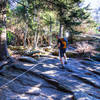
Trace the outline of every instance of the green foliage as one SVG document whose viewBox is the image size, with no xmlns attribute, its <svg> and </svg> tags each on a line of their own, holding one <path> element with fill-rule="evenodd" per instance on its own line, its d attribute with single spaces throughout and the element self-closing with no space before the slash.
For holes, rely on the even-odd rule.
<svg viewBox="0 0 100 100">
<path fill-rule="evenodd" d="M 2 33 L 3 29 L 4 28 L 0 28 L 0 35 Z"/>
<path fill-rule="evenodd" d="M 14 12 L 16 15 L 17 16 L 23 19 L 24 21 L 26 17 L 25 18 L 26 11 L 25 7 L 21 6 L 17 6 L 17 7 Z"/>
<path fill-rule="evenodd" d="M 35 32 L 36 31 L 38 31 L 41 27 L 42 29 L 40 29 L 46 31 L 45 30 L 49 32 L 50 25 L 52 25 L 53 29 L 52 30 L 57 32 L 59 30 L 58 27 L 59 29 L 59 24 L 56 23 L 62 23 L 60 24 L 64 25 L 64 29 L 70 31 L 68 32 L 72 32 L 76 34 L 77 33 L 74 27 L 80 26 L 83 22 L 89 18 L 89 14 L 86 11 L 87 8 L 88 10 L 88 7 L 80 8 L 79 4 L 84 0 L 27 0 L 23 1 L 25 0 L 20 0 L 20 4 L 19 2 L 15 10 L 14 11 L 15 15 L 20 19 L 17 20 L 21 19 L 22 22 L 27 24 L 29 29 L 30 29 L 32 33 L 31 34 Z M 36 20 L 39 19 L 38 21 Z M 18 2 L 17 0 L 16 2 Z M 40 28 L 38 28 L 39 26 Z M 80 33 L 79 31 L 78 33 Z"/>
<path fill-rule="evenodd" d="M 10 44 L 11 44 L 12 40 L 13 42 L 14 37 L 13 33 L 9 31 L 7 31 L 7 43 Z"/>
<path fill-rule="evenodd" d="M 62 25 L 64 25 L 67 30 L 72 30 L 70 29 L 74 30 L 74 28 L 72 27 L 78 26 L 85 20 L 89 17 L 89 15 L 86 11 L 86 8 L 80 8 L 79 4 L 83 1 L 81 0 L 66 0 L 68 1 L 64 0 L 59 0 L 53 1 L 55 0 L 48 1 L 50 0 L 44 0 L 42 3 L 41 9 L 44 9 L 44 5 L 46 7 L 45 5 L 48 5 L 49 13 L 50 11 L 54 11 L 57 13 L 55 13 L 57 16 L 57 18 L 55 19 L 59 20 Z"/>
</svg>

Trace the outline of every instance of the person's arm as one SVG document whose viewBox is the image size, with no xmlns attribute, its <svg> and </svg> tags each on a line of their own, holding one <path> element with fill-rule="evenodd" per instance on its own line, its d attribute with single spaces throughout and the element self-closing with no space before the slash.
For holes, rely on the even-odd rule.
<svg viewBox="0 0 100 100">
<path fill-rule="evenodd" d="M 57 47 L 58 45 L 58 49 L 60 47 L 60 43 L 58 43 Z"/>
<path fill-rule="evenodd" d="M 60 46 L 60 40 L 58 38 L 57 45 L 58 49 Z"/>
</svg>

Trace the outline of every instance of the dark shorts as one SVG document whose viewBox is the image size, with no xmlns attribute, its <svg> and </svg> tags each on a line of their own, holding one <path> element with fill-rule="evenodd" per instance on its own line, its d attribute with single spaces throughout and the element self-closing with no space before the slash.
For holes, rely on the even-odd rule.
<svg viewBox="0 0 100 100">
<path fill-rule="evenodd" d="M 64 57 L 64 53 L 66 53 L 66 49 L 59 49 L 59 55 L 60 57 Z"/>
</svg>

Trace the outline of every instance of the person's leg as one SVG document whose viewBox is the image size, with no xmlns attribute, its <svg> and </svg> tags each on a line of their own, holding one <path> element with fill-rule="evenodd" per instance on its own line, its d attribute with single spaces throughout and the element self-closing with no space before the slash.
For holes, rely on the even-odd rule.
<svg viewBox="0 0 100 100">
<path fill-rule="evenodd" d="M 63 50 L 59 49 L 59 55 L 61 63 L 62 64 L 63 64 L 62 57 L 62 51 Z"/>
<path fill-rule="evenodd" d="M 64 64 L 67 64 L 67 60 L 65 55 L 64 58 Z"/>
<path fill-rule="evenodd" d="M 62 57 L 60 57 L 61 64 L 63 65 L 64 64 L 63 61 Z"/>
<path fill-rule="evenodd" d="M 66 57 L 67 59 L 66 54 L 66 49 L 64 49 L 64 64 L 67 64 Z"/>
<path fill-rule="evenodd" d="M 64 59 L 66 62 L 66 54 L 64 52 Z"/>
<path fill-rule="evenodd" d="M 60 59 L 63 69 L 64 67 L 64 58 L 63 60 L 64 57 L 63 52 L 64 51 L 60 49 Z"/>
</svg>

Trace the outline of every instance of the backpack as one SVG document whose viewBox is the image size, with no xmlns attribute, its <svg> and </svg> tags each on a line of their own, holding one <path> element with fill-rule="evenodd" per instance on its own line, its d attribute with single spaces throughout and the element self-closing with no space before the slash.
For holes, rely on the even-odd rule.
<svg viewBox="0 0 100 100">
<path fill-rule="evenodd" d="M 66 38 L 62 38 L 60 39 L 61 43 L 61 47 L 64 49 L 66 49 L 68 45 L 68 40 Z"/>
</svg>

